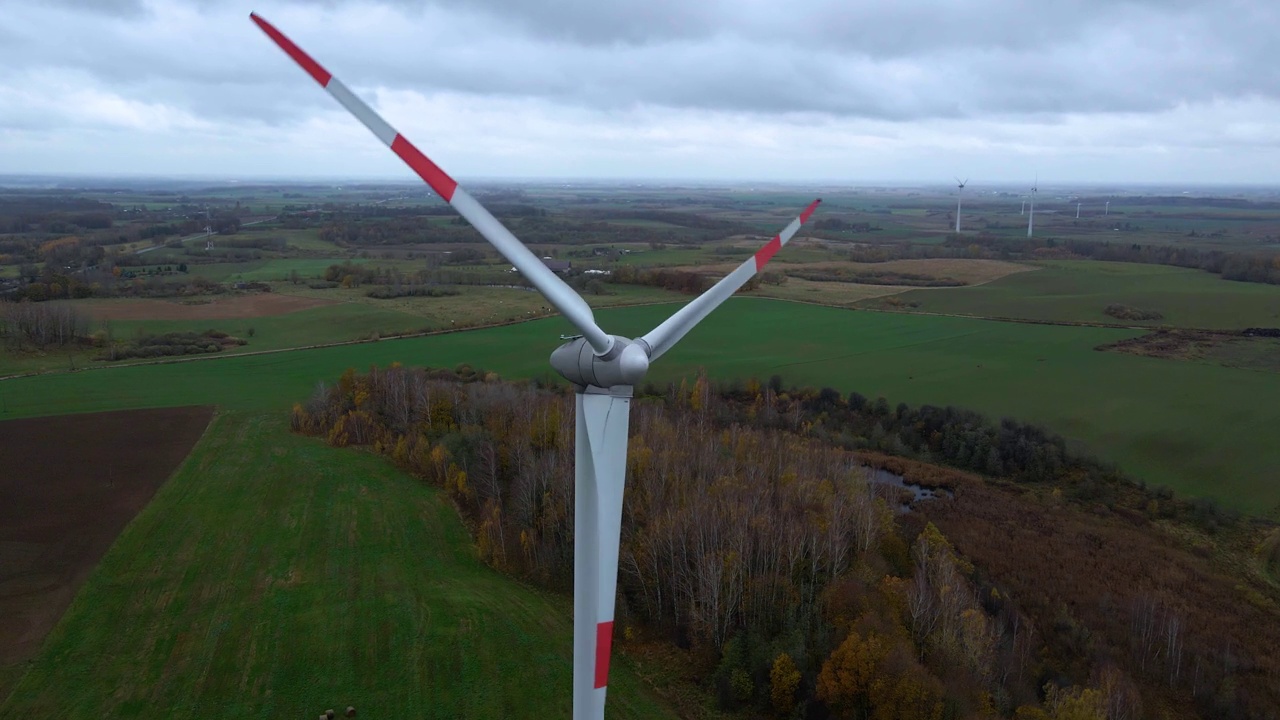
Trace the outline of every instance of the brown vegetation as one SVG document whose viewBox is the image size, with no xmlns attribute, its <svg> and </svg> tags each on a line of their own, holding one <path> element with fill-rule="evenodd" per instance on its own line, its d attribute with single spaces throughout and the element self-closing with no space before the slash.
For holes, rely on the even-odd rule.
<svg viewBox="0 0 1280 720">
<path fill-rule="evenodd" d="M 955 544 L 958 551 L 984 573 L 983 602 L 997 607 L 1012 597 L 1034 621 L 1047 649 L 1041 665 L 1082 678 L 1106 662 L 1122 667 L 1142 686 L 1144 695 L 1174 707 L 1193 700 L 1204 715 L 1240 713 L 1249 717 L 1274 717 L 1280 701 L 1280 615 L 1275 591 L 1256 580 L 1231 573 L 1219 557 L 1207 557 L 1203 547 L 1191 549 L 1140 514 L 1082 507 L 1064 501 L 1058 492 L 1029 492 L 1017 487 L 1000 488 L 984 482 L 965 482 L 951 502 L 921 504 L 918 522 L 933 521 Z"/>
<path fill-rule="evenodd" d="M 1104 310 L 1104 314 L 1121 320 L 1144 321 L 1161 320 L 1163 316 L 1160 312 L 1153 310 L 1145 310 L 1118 303 L 1114 303 L 1107 306 Z"/>
<path fill-rule="evenodd" d="M 1280 372 L 1280 339 L 1270 333 L 1275 329 L 1253 328 L 1242 331 L 1215 331 L 1169 328 L 1145 335 L 1099 346 L 1096 350 L 1120 352 L 1150 357 L 1211 362 L 1230 367 Z"/>
</svg>

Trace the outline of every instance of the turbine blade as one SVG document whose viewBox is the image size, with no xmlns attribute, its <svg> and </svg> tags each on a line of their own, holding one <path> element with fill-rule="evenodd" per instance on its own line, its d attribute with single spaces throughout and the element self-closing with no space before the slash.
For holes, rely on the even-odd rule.
<svg viewBox="0 0 1280 720">
<path fill-rule="evenodd" d="M 813 202 L 779 234 L 736 269 L 678 311 L 657 327 L 639 339 L 648 351 L 650 360 L 657 359 L 688 333 L 697 324 L 751 278 L 762 270 L 769 261 L 795 234 L 814 212 L 822 200 L 818 199 Z"/>
<path fill-rule="evenodd" d="M 413 171 L 467 220 L 586 338 L 597 355 L 605 355 L 613 346 L 613 339 L 596 324 L 590 306 L 571 288 L 557 276 L 472 196 L 340 81 L 271 24 L 255 13 L 249 16 L 277 45 L 357 119 L 385 144 Z"/>
</svg>

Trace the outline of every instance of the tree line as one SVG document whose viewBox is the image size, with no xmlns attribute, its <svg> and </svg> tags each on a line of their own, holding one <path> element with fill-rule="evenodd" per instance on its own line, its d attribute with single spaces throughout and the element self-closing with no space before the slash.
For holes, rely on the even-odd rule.
<svg viewBox="0 0 1280 720">
<path fill-rule="evenodd" d="M 616 642 L 671 642 L 688 649 L 721 707 L 785 717 L 920 718 L 983 716 L 1133 718 L 1142 704 L 1128 671 L 1115 664 L 1094 675 L 1043 661 L 1043 633 L 1014 598 L 996 593 L 934 525 L 912 530 L 894 518 L 895 497 L 871 483 L 855 448 L 883 448 L 919 457 L 946 458 L 1004 476 L 1061 480 L 1094 467 L 1068 453 L 1059 439 L 1010 420 L 995 427 L 959 410 L 891 408 L 884 401 L 752 382 L 715 387 L 702 376 L 689 383 L 641 392 L 633 403 L 620 559 Z M 472 528 L 481 557 L 497 568 L 551 588 L 568 591 L 573 577 L 573 415 L 571 395 L 558 389 L 508 383 L 464 365 L 453 373 L 393 366 L 363 374 L 351 370 L 292 409 L 292 428 L 338 446 L 365 445 L 448 492 Z"/>
<path fill-rule="evenodd" d="M 63 347 L 84 341 L 88 334 L 89 321 L 69 305 L 45 305 L 28 302 L 0 301 L 0 338 L 4 338 L 11 349 L 19 349 L 29 346 L 42 349 L 49 347 Z"/>
</svg>

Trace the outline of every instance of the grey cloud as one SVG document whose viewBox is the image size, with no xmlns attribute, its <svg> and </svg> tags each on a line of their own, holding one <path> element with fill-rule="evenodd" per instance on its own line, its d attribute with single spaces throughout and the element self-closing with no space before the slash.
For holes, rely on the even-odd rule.
<svg viewBox="0 0 1280 720">
<path fill-rule="evenodd" d="M 86 14 L 122 17 L 137 17 L 146 13 L 146 9 L 143 0 L 46 0 L 47 4 Z"/>
<path fill-rule="evenodd" d="M 1233 97 L 1280 97 L 1280 58 L 1273 44 L 1280 4 L 1259 0 L 1224 4 L 1193 0 L 1122 2 L 1087 0 L 1029 5 L 1018 0 L 862 2 L 823 0 L 800 3 L 659 0 L 527 2 L 523 0 L 400 0 L 374 5 L 336 1 L 324 3 L 294 37 L 353 87 L 540 98 L 581 107 L 611 110 L 647 105 L 760 114 L 813 113 L 895 120 L 997 116 L 1049 117 L 1074 113 L 1150 112 Z M 170 28 L 153 8 L 142 22 L 76 15 L 78 4 L 65 0 L 54 11 L 26 5 L 27 23 L 15 23 L 20 39 L 0 45 L 0 81 L 25 64 L 89 72 L 105 86 L 133 98 L 162 98 L 204 116 L 286 123 L 332 104 L 249 23 L 241 6 L 207 0 L 184 4 L 198 14 L 198 23 Z M 59 36 L 53 42 L 36 19 L 44 12 L 61 12 Z M 286 20 L 315 5 L 287 4 L 277 9 Z M 114 0 L 105 7 L 138 9 L 138 2 Z"/>
<path fill-rule="evenodd" d="M 532 4 L 510 0 L 429 3 L 411 0 L 394 4 L 411 16 L 450 8 L 469 21 L 468 43 L 398 44 L 395 62 L 380 61 L 377 53 L 351 63 L 362 80 L 422 88 L 543 96 L 590 106 L 608 107 L 631 102 L 762 112 L 809 110 L 887 118 L 976 116 L 985 113 L 1121 112 L 1168 109 L 1182 103 L 1249 95 L 1280 96 L 1273 33 L 1280 28 L 1273 5 L 1262 0 L 1229 6 L 1192 0 L 1114 3 L 1094 0 L 1028 6 L 1015 0 L 957 3 L 911 1 L 888 4 L 819 0 L 796 7 L 758 3 L 587 2 L 578 0 Z"/>
</svg>

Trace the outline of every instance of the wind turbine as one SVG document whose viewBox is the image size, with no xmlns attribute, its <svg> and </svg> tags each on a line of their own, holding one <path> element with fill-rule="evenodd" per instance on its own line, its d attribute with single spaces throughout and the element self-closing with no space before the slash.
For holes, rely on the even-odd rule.
<svg viewBox="0 0 1280 720">
<path fill-rule="evenodd" d="M 1034 213 L 1034 203 L 1038 187 L 1038 177 L 1031 188 L 1030 207 L 1030 212 L 1028 216 L 1027 238 L 1031 238 L 1033 233 Z"/>
<path fill-rule="evenodd" d="M 1077 201 L 1077 206 L 1076 219 L 1079 219 L 1080 215 L 1080 212 L 1081 202 Z"/>
<path fill-rule="evenodd" d="M 1110 201 L 1106 201 L 1104 211 L 1104 216 L 1109 216 L 1109 207 Z"/>
<path fill-rule="evenodd" d="M 1025 216 L 1026 212 L 1026 201 L 1027 200 L 1023 199 L 1020 211 L 1020 215 L 1021 215 Z"/>
<path fill-rule="evenodd" d="M 958 193 L 955 230 L 956 234 L 960 233 L 960 220 L 962 192 L 968 180 L 961 181 L 957 176 L 956 180 L 958 184 L 959 191 Z"/>
<path fill-rule="evenodd" d="M 614 616 L 622 502 L 625 477 L 630 403 L 634 385 L 644 378 L 650 363 L 668 351 L 697 324 L 763 268 L 813 214 L 821 200 L 815 200 L 752 257 L 648 333 L 633 339 L 608 334 L 595 323 L 590 306 L 464 189 L 314 59 L 256 13 L 250 13 L 254 22 L 285 52 L 469 222 L 548 299 L 551 304 L 581 333 L 551 352 L 550 365 L 576 387 L 573 719 L 600 720 L 604 715 Z"/>
</svg>

